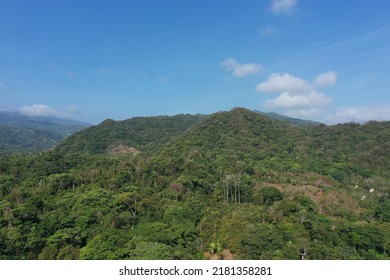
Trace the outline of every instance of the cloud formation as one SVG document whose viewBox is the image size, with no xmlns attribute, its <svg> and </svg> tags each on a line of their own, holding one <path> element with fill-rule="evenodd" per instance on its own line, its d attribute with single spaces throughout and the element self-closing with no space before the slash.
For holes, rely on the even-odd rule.
<svg viewBox="0 0 390 280">
<path fill-rule="evenodd" d="M 322 87 L 335 84 L 337 80 L 337 76 L 335 72 L 329 71 L 318 75 L 314 81 L 314 85 L 317 87 Z"/>
<path fill-rule="evenodd" d="M 322 108 L 303 108 L 299 109 L 290 109 L 285 111 L 285 114 L 289 116 L 293 116 L 293 117 L 306 119 L 307 118 L 311 118 L 311 117 L 320 115 L 323 111 Z"/>
<path fill-rule="evenodd" d="M 318 91 L 319 88 L 330 85 L 335 84 L 337 80 L 337 75 L 333 72 L 329 71 L 324 73 L 319 74 L 312 83 L 310 83 L 303 79 L 293 76 L 288 73 L 274 73 L 269 76 L 267 80 L 257 85 L 256 90 L 260 92 L 273 93 L 277 93 L 280 95 L 273 99 L 267 100 L 264 105 L 270 109 L 280 109 L 285 110 L 285 113 L 292 116 L 301 117 L 310 117 L 321 113 L 323 108 L 331 104 L 332 99 L 324 94 Z"/>
<path fill-rule="evenodd" d="M 20 112 L 21 112 L 29 116 L 54 116 L 58 113 L 51 107 L 43 104 L 35 104 L 31 105 L 27 105 L 20 108 Z"/>
<path fill-rule="evenodd" d="M 226 71 L 231 71 L 233 76 L 237 78 L 242 78 L 246 76 L 259 73 L 263 68 L 261 65 L 253 63 L 245 64 L 241 64 L 238 62 L 233 58 L 228 58 L 225 60 L 220 64 L 222 68 Z"/>
<path fill-rule="evenodd" d="M 300 78 L 291 75 L 287 73 L 281 74 L 277 73 L 273 73 L 265 82 L 261 83 L 256 86 L 256 90 L 262 92 L 270 92 L 275 93 L 282 92 L 299 93 L 306 92 L 311 90 L 311 86 L 307 82 Z"/>
<path fill-rule="evenodd" d="M 267 108 L 272 108 L 270 109 L 277 108 L 287 109 L 300 108 L 319 108 L 327 106 L 331 103 L 331 99 L 323 94 L 314 91 L 307 95 L 295 95 L 288 92 L 281 93 L 277 98 L 271 100 L 267 100 L 265 104 Z"/>
<path fill-rule="evenodd" d="M 356 122 L 361 123 L 371 120 L 385 121 L 390 119 L 390 106 L 373 106 L 347 107 L 343 107 L 338 109 L 336 113 L 327 116 L 326 118 L 329 122 L 334 123 Z"/>
<path fill-rule="evenodd" d="M 273 14 L 278 15 L 290 15 L 294 13 L 297 4 L 297 0 L 272 0 L 270 8 L 270 10 Z"/>
<path fill-rule="evenodd" d="M 67 107 L 65 111 L 60 111 L 53 108 L 47 105 L 43 104 L 31 104 L 33 105 L 28 105 L 21 107 L 18 111 L 26 115 L 30 116 L 51 117 L 66 118 L 70 118 L 75 114 L 77 113 L 79 109 L 77 105 L 72 105 Z"/>
</svg>

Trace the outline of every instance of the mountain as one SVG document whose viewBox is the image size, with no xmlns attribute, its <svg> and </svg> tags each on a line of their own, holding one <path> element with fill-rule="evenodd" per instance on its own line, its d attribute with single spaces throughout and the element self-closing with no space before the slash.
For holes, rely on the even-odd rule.
<svg viewBox="0 0 390 280">
<path fill-rule="evenodd" d="M 71 136 L 56 149 L 61 152 L 101 154 L 115 152 L 116 148 L 128 149 L 132 148 L 138 151 L 145 152 L 156 150 L 183 133 L 192 126 L 202 121 L 207 116 L 203 115 L 196 115 L 180 114 L 182 115 L 170 116 L 142 117 L 136 117 L 122 121 L 116 121 L 109 119 L 96 126 L 90 127 Z"/>
<path fill-rule="evenodd" d="M 256 112 L 265 116 L 270 119 L 274 120 L 285 121 L 289 123 L 294 125 L 307 126 L 316 126 L 322 124 L 319 122 L 317 122 L 309 120 L 304 120 L 296 118 L 293 118 L 282 115 L 272 112 L 266 113 L 254 110 L 256 111 L 253 112 Z"/>
<path fill-rule="evenodd" d="M 246 109 L 240 108 L 236 108 L 228 112 L 222 112 L 214 114 L 210 116 L 202 122 L 192 128 L 179 138 L 171 145 L 162 150 L 159 155 L 164 163 L 165 167 L 169 167 L 165 163 L 170 158 L 174 159 L 172 164 L 185 168 L 186 163 L 213 164 L 215 168 L 210 167 L 205 170 L 219 168 L 218 164 L 222 163 L 224 168 L 233 169 L 243 164 L 250 164 L 254 161 L 286 161 L 291 158 L 292 159 L 304 156 L 295 152 L 298 150 L 297 145 L 304 146 L 307 144 L 308 140 L 305 135 L 306 131 L 303 127 L 293 126 L 283 122 L 270 120 L 268 117 Z M 176 163 L 180 158 L 184 164 L 180 164 Z"/>
<path fill-rule="evenodd" d="M 293 125 L 285 121 L 273 120 L 261 114 L 242 108 L 236 108 L 227 112 L 220 112 L 206 116 L 181 115 L 169 117 L 134 118 L 119 122 L 110 120 L 76 133 L 49 151 L 32 155 L 0 155 L 0 259 L 299 259 L 303 250 L 307 259 L 390 259 L 390 170 L 390 122 L 369 122 L 363 125 L 353 123 L 328 126 L 322 124 L 314 126 Z"/>
<path fill-rule="evenodd" d="M 255 112 L 241 108 L 236 108 L 229 112 L 221 112 L 210 116 L 202 122 L 192 128 L 170 145 L 161 150 L 156 156 L 152 166 L 168 176 L 183 175 L 187 174 L 192 177 L 197 172 L 208 179 L 219 180 L 220 172 L 246 173 L 259 180 L 271 174 L 278 174 L 279 180 L 288 181 L 294 181 L 295 174 L 305 174 L 310 173 L 327 176 L 335 180 L 339 184 L 354 184 L 354 180 L 361 181 L 365 178 L 379 176 L 390 177 L 390 173 L 387 167 L 390 163 L 390 122 L 370 122 L 363 125 L 351 123 L 332 126 L 321 125 L 315 126 L 301 126 L 291 125 L 283 121 L 276 121 Z"/>
<path fill-rule="evenodd" d="M 155 151 L 168 143 L 182 134 L 187 130 L 211 116 L 198 114 L 196 115 L 182 114 L 174 116 L 136 117 L 121 121 L 116 121 L 109 119 L 96 126 L 91 127 L 68 138 L 66 142 L 59 145 L 59 149 L 63 152 L 73 152 L 82 153 L 87 152 L 93 154 L 115 153 L 128 152 L 130 153 L 138 151 L 145 152 Z M 291 118 L 273 113 L 263 113 L 256 111 L 252 111 L 262 115 L 271 120 L 282 120 L 300 126 L 315 126 L 321 124 L 316 122 Z M 131 148 L 136 150 L 129 150 Z"/>
<path fill-rule="evenodd" d="M 52 147 L 64 139 L 71 134 L 88 126 L 89 124 L 71 120 L 48 117 L 41 117 L 29 116 L 15 112 L 0 112 L 0 153 L 26 153 L 42 151 Z"/>
<path fill-rule="evenodd" d="M 0 152 L 13 153 L 20 153 L 37 152 L 45 150 L 57 144 L 64 139 L 62 135 L 46 130 L 27 128 L 23 127 L 11 126 L 0 126 Z"/>
<path fill-rule="evenodd" d="M 27 128 L 44 130 L 53 132 L 61 135 L 64 137 L 69 136 L 69 135 L 91 125 L 88 123 L 67 119 L 62 119 L 54 117 L 33 116 L 29 116 L 21 113 L 15 112 L 0 112 L 0 125 L 3 126 L 22 127 Z"/>
</svg>

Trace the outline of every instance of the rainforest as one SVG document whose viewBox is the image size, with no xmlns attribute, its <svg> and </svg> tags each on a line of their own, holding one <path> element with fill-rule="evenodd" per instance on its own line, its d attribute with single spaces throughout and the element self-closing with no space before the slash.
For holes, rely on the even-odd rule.
<svg viewBox="0 0 390 280">
<path fill-rule="evenodd" d="M 82 129 L 62 140 L 57 137 L 55 147 L 34 153 L 18 153 L 3 151 L 0 155 L 0 259 L 78 259 L 103 260 L 135 259 L 139 260 L 156 259 L 182 260 L 205 259 L 341 259 L 345 260 L 374 259 L 390 259 L 390 122 L 371 121 L 364 124 L 348 123 L 334 125 L 277 119 L 242 107 L 209 115 L 192 115 L 184 114 L 173 116 L 137 117 L 121 121 L 107 120 L 98 125 Z"/>
</svg>

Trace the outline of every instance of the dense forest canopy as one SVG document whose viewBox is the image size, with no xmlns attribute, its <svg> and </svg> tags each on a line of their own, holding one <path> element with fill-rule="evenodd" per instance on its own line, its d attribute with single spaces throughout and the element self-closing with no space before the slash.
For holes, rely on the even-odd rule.
<svg viewBox="0 0 390 280">
<path fill-rule="evenodd" d="M 119 122 L 108 120 L 99 125 L 77 132 L 49 151 L 31 155 L 16 155 L 4 154 L 0 156 L 0 259 L 299 259 L 303 248 L 308 259 L 390 259 L 390 122 L 352 123 L 328 126 L 322 124 L 294 125 L 284 120 L 273 120 L 266 116 L 243 108 L 236 108 L 228 112 L 221 112 L 207 116 L 199 115 L 180 115 L 169 117 L 134 118 Z"/>
</svg>

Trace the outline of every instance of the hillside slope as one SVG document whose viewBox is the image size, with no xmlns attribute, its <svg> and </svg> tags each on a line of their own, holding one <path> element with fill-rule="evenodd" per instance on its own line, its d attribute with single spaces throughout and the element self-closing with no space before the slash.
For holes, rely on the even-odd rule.
<svg viewBox="0 0 390 280">
<path fill-rule="evenodd" d="M 273 172 L 289 172 L 298 174 L 311 172 L 332 177 L 339 181 L 351 182 L 351 175 L 366 177 L 376 175 L 390 176 L 388 168 L 390 164 L 390 122 L 370 122 L 363 125 L 350 123 L 332 126 L 321 125 L 310 127 L 296 126 L 283 122 L 270 119 L 249 110 L 238 108 L 228 112 L 216 113 L 191 129 L 184 135 L 160 152 L 160 159 L 164 166 L 168 167 L 167 163 L 170 159 L 173 165 L 180 166 L 183 171 L 187 164 L 194 165 L 206 165 L 208 170 L 218 170 L 222 169 L 232 170 L 247 169 L 248 172 L 262 174 Z M 180 160 L 184 164 L 177 164 Z"/>
<path fill-rule="evenodd" d="M 96 126 L 91 127 L 85 130 L 75 134 L 68 138 L 65 142 L 58 146 L 57 150 L 62 153 L 79 153 L 102 154 L 106 153 L 110 149 L 120 145 L 134 148 L 142 152 L 146 152 L 156 150 L 183 133 L 190 127 L 203 120 L 207 116 L 201 115 L 182 115 L 171 116 L 141 117 L 136 117 L 122 121 L 107 120 Z"/>
<path fill-rule="evenodd" d="M 39 117 L 29 116 L 15 112 L 0 112 L 0 153 L 34 153 L 46 150 L 52 147 L 63 140 L 71 134 L 89 126 L 89 124 L 71 120 L 48 117 Z"/>
<path fill-rule="evenodd" d="M 81 122 L 68 119 L 63 119 L 52 117 L 30 116 L 25 115 L 21 113 L 13 112 L 0 112 L 0 125 L 3 126 L 20 127 L 34 129 L 49 131 L 54 133 L 59 134 L 65 137 L 69 135 L 86 127 L 91 125 L 88 123 Z"/>
<path fill-rule="evenodd" d="M 45 130 L 36 129 L 20 127 L 8 126 L 0 126 L 0 153 L 33 153 L 49 149 L 58 143 L 63 140 L 63 136 L 57 133 Z"/>
<path fill-rule="evenodd" d="M 17 156 L 0 156 L 0 259 L 284 259 L 299 259 L 301 250 L 305 251 L 307 259 L 390 259 L 390 180 L 389 167 L 390 122 L 371 122 L 364 125 L 352 124 L 306 127 L 291 125 L 283 121 L 272 120 L 249 110 L 237 108 L 227 112 L 221 112 L 197 119 L 187 115 L 172 117 L 136 118 L 121 122 L 107 121 L 98 126 L 79 132 L 51 151 L 27 157 Z M 106 155 L 107 147 L 117 144 L 143 151 L 136 154 Z"/>
<path fill-rule="evenodd" d="M 193 127 L 211 115 L 198 115 L 181 114 L 174 116 L 136 117 L 121 121 L 107 120 L 96 126 L 91 127 L 88 129 L 72 136 L 65 143 L 61 144 L 58 150 L 63 153 L 70 152 L 83 153 L 87 152 L 91 154 L 115 153 L 116 150 L 125 152 L 131 148 L 137 151 L 145 152 L 156 151 L 181 135 L 188 129 Z M 290 118 L 280 115 L 272 113 L 264 113 L 252 111 L 262 115 L 271 120 L 282 120 L 289 124 L 294 124 L 298 126 L 315 126 L 321 124 L 315 122 Z"/>
<path fill-rule="evenodd" d="M 202 169 L 215 171 L 223 169 L 232 170 L 244 169 L 249 168 L 253 174 L 261 161 L 265 163 L 264 168 L 261 172 L 266 172 L 267 169 L 272 170 L 278 162 L 284 162 L 285 164 L 289 161 L 293 164 L 304 157 L 306 152 L 303 148 L 308 143 L 309 139 L 307 136 L 308 132 L 305 128 L 291 125 L 281 122 L 272 120 L 249 110 L 241 108 L 237 108 L 227 112 L 221 112 L 212 115 L 201 123 L 194 127 L 160 152 L 158 156 L 164 167 L 170 168 L 168 162 L 170 159 L 172 168 L 176 166 L 178 168 L 185 169 L 187 165 L 192 165 L 191 169 L 197 164 L 200 166 L 207 165 Z M 284 169 L 288 169 L 288 166 L 283 166 Z"/>
</svg>

